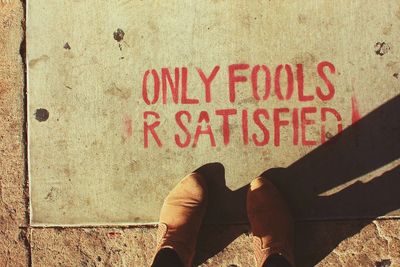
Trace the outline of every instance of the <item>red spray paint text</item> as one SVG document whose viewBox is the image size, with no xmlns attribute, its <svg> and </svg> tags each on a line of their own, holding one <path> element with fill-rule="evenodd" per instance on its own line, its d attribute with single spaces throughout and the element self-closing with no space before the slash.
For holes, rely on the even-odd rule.
<svg viewBox="0 0 400 267">
<path fill-rule="evenodd" d="M 190 94 L 188 83 L 189 69 L 185 67 L 171 69 L 169 68 L 153 69 L 145 71 L 142 82 L 142 99 L 149 108 L 156 105 L 179 105 L 183 108 L 175 113 L 173 118 L 177 132 L 168 140 L 158 131 L 164 115 L 152 110 L 144 111 L 143 120 L 144 147 L 148 149 L 151 145 L 162 147 L 164 143 L 170 141 L 180 148 L 195 147 L 202 143 L 206 142 L 212 147 L 218 146 L 216 139 L 217 134 L 221 135 L 222 145 L 238 144 L 238 141 L 244 145 L 264 146 L 269 145 L 280 146 L 283 133 L 290 135 L 292 144 L 309 146 L 321 144 L 327 140 L 326 122 L 335 123 L 338 133 L 342 131 L 342 116 L 336 109 L 329 107 L 317 107 L 307 104 L 297 108 L 287 108 L 288 101 L 308 102 L 315 101 L 327 102 L 333 99 L 335 95 L 335 87 L 331 79 L 336 73 L 336 68 L 331 62 L 323 61 L 316 65 L 315 71 L 318 81 L 312 90 L 305 91 L 305 73 L 303 64 L 282 64 L 272 68 L 265 65 L 234 64 L 227 66 L 227 88 L 216 88 L 215 81 L 221 72 L 221 67 L 217 65 L 210 71 L 206 71 L 198 67 L 193 70 L 196 74 L 199 83 L 204 91 L 201 97 Z M 238 93 L 246 89 L 252 100 L 257 103 L 256 108 L 250 108 L 241 106 L 232 108 L 233 104 L 238 103 Z M 215 91 L 225 90 L 228 108 L 214 108 L 211 112 L 209 106 L 213 104 Z M 236 137 L 240 135 L 240 140 L 232 141 L 231 129 L 232 125 L 240 125 L 240 131 L 236 130 Z M 319 136 L 312 138 L 307 136 L 307 130 L 311 127 L 319 129 Z M 276 108 L 268 107 L 268 101 L 273 98 L 282 103 L 282 107 Z M 187 105 L 199 107 L 195 112 L 184 109 Z M 201 108 L 202 104 L 208 104 L 206 111 Z"/>
</svg>

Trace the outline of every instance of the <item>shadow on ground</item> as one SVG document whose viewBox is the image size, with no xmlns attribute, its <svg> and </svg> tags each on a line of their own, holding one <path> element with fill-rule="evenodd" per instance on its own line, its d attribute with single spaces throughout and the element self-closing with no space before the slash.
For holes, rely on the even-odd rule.
<svg viewBox="0 0 400 267">
<path fill-rule="evenodd" d="M 340 231 L 331 240 L 316 248 L 309 248 L 311 240 L 316 241 L 315 237 L 305 238 L 300 226 L 296 226 L 296 254 L 299 266 L 314 266 L 324 258 L 343 240 L 357 233 L 375 218 L 395 212 L 400 208 L 400 169 L 399 165 L 366 183 L 355 182 L 344 189 L 329 196 L 320 196 L 320 194 L 371 172 L 400 158 L 400 95 L 384 104 L 327 142 L 286 168 L 266 170 L 262 175 L 270 178 L 283 194 L 292 210 L 293 215 L 297 221 L 331 219 L 362 219 L 351 227 Z M 248 232 L 246 211 L 246 199 L 247 185 L 235 191 L 231 191 L 225 184 L 225 176 L 223 164 L 218 163 L 211 163 L 198 168 L 208 179 L 210 191 L 210 203 L 205 219 L 208 224 L 219 223 L 243 223 L 235 227 L 219 227 L 215 233 L 204 235 L 200 234 L 199 241 L 199 252 L 196 258 L 196 263 L 200 264 L 216 254 L 243 233 Z M 306 254 L 299 255 L 301 247 L 308 247 Z M 329 232 L 334 224 L 326 224 Z"/>
</svg>

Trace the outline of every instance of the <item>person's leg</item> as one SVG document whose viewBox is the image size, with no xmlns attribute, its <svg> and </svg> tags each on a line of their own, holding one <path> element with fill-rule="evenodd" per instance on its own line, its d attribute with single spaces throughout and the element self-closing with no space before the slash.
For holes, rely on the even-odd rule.
<svg viewBox="0 0 400 267">
<path fill-rule="evenodd" d="M 172 189 L 164 201 L 160 214 L 157 237 L 157 243 L 156 254 L 153 260 L 152 266 L 157 267 L 167 267 L 172 266 L 181 267 L 186 267 L 191 266 L 196 246 L 198 233 L 206 210 L 207 200 L 207 191 L 205 179 L 201 174 L 194 172 L 183 179 Z"/>
<path fill-rule="evenodd" d="M 283 256 L 276 254 L 270 256 L 269 257 L 265 263 L 264 262 L 263 267 L 293 267 Z"/>
<path fill-rule="evenodd" d="M 168 248 L 164 248 L 159 251 L 155 257 L 154 261 L 151 267 L 184 267 L 184 266 L 179 257 L 177 253 L 172 249 Z"/>
<path fill-rule="evenodd" d="M 293 251 L 294 243 L 294 231 L 293 222 L 288 208 L 280 193 L 274 185 L 265 177 L 258 177 L 251 182 L 247 196 L 247 211 L 250 224 L 253 235 L 256 264 L 257 267 L 281 267 L 294 266 L 294 255 Z"/>
</svg>

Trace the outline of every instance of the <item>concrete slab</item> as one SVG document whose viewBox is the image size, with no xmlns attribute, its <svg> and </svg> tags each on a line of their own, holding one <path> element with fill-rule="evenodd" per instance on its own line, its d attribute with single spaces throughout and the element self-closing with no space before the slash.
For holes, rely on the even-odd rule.
<svg viewBox="0 0 400 267">
<path fill-rule="evenodd" d="M 373 217 L 399 214 L 400 200 L 393 188 L 398 187 L 399 123 L 397 119 L 400 87 L 400 56 L 396 43 L 400 38 L 399 1 L 387 1 L 379 8 L 364 1 L 297 1 L 293 2 L 271 1 L 236 1 L 234 5 L 228 1 L 175 2 L 157 1 L 50 1 L 39 0 L 28 2 L 29 154 L 31 186 L 32 226 L 69 225 L 128 224 L 155 222 L 163 199 L 173 186 L 186 174 L 207 163 L 218 162 L 219 173 L 212 171 L 214 184 L 220 185 L 209 219 L 215 222 L 245 222 L 243 198 L 246 186 L 251 179 L 268 169 L 278 167 L 287 168 L 282 172 L 272 172 L 281 188 L 287 193 L 297 219 Z M 346 129 L 343 134 L 333 137 L 342 129 Z M 348 128 L 362 117 L 360 122 Z"/>
<path fill-rule="evenodd" d="M 396 266 L 400 264 L 399 258 L 400 240 L 400 224 L 398 220 L 381 220 L 383 221 L 311 222 L 297 223 L 296 228 L 297 236 L 296 247 L 297 267 L 322 266 Z M 156 228 L 55 228 L 33 229 L 32 236 L 33 258 L 33 266 L 149 266 L 155 244 Z M 251 235 L 247 234 L 247 225 L 214 226 L 208 225 L 201 231 L 197 258 L 195 266 L 230 266 L 249 267 L 254 266 Z"/>
</svg>

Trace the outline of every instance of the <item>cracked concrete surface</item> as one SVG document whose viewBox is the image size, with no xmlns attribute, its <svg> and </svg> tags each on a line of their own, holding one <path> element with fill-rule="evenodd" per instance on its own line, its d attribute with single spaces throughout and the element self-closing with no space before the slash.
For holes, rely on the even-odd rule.
<svg viewBox="0 0 400 267">
<path fill-rule="evenodd" d="M 52 229 L 46 228 L 34 229 L 32 233 L 32 261 L 35 266 L 149 266 L 155 243 L 156 227 L 138 227 L 136 228 L 60 228 Z M 330 222 L 297 222 L 296 227 L 297 234 L 296 248 L 297 266 L 378 266 L 382 262 L 390 262 L 390 266 L 400 266 L 400 223 L 396 220 L 380 220 L 369 223 L 364 221 Z M 198 248 L 199 253 L 196 257 L 198 266 L 254 266 L 251 235 L 244 233 L 235 238 L 228 246 L 219 250 L 216 244 L 221 241 L 221 237 L 228 233 L 233 234 L 238 231 L 248 231 L 247 226 L 243 225 L 229 226 L 213 226 L 209 225 L 204 228 Z M 345 236 L 353 233 L 354 235 L 341 240 Z M 212 258 L 203 258 L 212 254 Z"/>
<path fill-rule="evenodd" d="M 155 242 L 156 228 L 151 226 L 144 227 L 86 228 L 30 228 L 27 218 L 28 211 L 27 206 L 28 199 L 25 174 L 24 131 L 24 75 L 20 47 L 23 36 L 23 3 L 16 1 L 0 1 L 0 213 L 0 266 L 148 266 Z M 400 266 L 400 221 L 395 219 L 383 220 L 323 221 L 297 222 L 296 227 L 296 253 L 298 266 Z M 209 225 L 204 228 L 200 237 L 197 262 L 201 266 L 253 266 L 251 239 L 247 225 Z"/>
<path fill-rule="evenodd" d="M 0 259 L 0 266 L 27 266 L 29 263 L 29 247 L 27 243 L 26 227 L 27 223 L 26 209 L 27 205 L 27 195 L 25 175 L 23 131 L 24 117 L 23 99 L 24 77 L 22 59 L 20 53 L 20 47 L 23 36 L 22 26 L 23 20 L 23 8 L 21 3 L 14 1 L 2 1 L 0 4 L 0 156 Z"/>
</svg>

